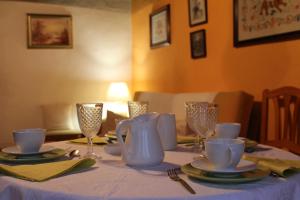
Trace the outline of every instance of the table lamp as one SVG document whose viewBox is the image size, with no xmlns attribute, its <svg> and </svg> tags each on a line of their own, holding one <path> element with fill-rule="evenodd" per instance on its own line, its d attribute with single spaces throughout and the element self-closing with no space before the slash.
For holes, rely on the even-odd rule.
<svg viewBox="0 0 300 200">
<path fill-rule="evenodd" d="M 107 91 L 107 99 L 108 101 L 105 106 L 106 107 L 105 110 L 109 110 L 115 113 L 128 117 L 128 110 L 127 101 L 131 98 L 130 96 L 128 87 L 126 83 L 124 82 L 114 82 L 110 84 Z"/>
</svg>

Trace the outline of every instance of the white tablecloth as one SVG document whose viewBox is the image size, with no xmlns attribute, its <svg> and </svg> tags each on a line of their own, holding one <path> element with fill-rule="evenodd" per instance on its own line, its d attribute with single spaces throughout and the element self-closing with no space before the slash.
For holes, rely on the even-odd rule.
<svg viewBox="0 0 300 200">
<path fill-rule="evenodd" d="M 110 155 L 104 152 L 103 146 L 95 146 L 94 150 L 102 156 L 102 160 L 91 170 L 76 174 L 72 174 L 42 182 L 31 182 L 1 175 L 0 178 L 0 200 L 12 199 L 14 200 L 21 199 L 25 200 L 40 199 L 50 200 L 57 199 L 65 199 L 72 200 L 83 199 L 87 200 L 106 199 L 141 199 L 145 200 L 156 199 L 177 199 L 222 200 L 237 200 L 241 199 L 246 200 L 300 200 L 300 174 L 295 175 L 287 179 L 282 178 L 268 177 L 260 181 L 241 184 L 216 184 L 197 181 L 189 179 L 186 175 L 182 174 L 180 176 L 187 181 L 196 192 L 196 195 L 190 194 L 180 183 L 172 181 L 167 177 L 166 169 L 182 165 L 191 162 L 195 154 L 184 151 L 179 147 L 177 151 L 166 151 L 164 161 L 161 165 L 144 169 L 134 168 L 127 166 L 121 161 L 121 157 Z M 282 158 L 287 159 L 300 160 L 299 156 L 277 149 L 253 153 L 251 155 L 265 156 L 271 158 Z M 57 142 L 50 145 L 63 148 L 70 147 L 74 149 L 79 149 L 84 154 L 86 146 L 72 144 L 68 142 Z"/>
</svg>

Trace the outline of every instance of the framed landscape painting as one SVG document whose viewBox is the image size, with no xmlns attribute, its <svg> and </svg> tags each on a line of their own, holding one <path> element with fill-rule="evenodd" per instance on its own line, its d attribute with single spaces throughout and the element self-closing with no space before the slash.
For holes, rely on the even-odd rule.
<svg viewBox="0 0 300 200">
<path fill-rule="evenodd" d="M 206 23 L 208 22 L 207 11 L 207 0 L 188 0 L 189 10 L 189 23 L 191 27 L 194 26 Z"/>
<path fill-rule="evenodd" d="M 166 5 L 168 6 L 163 7 L 160 9 L 151 13 L 150 16 L 150 44 L 151 48 L 155 48 L 170 45 L 171 41 L 170 32 L 170 5 Z"/>
<path fill-rule="evenodd" d="M 192 32 L 190 33 L 190 37 L 191 53 L 191 57 L 195 59 L 195 58 L 199 58 L 206 57 L 206 31 L 203 29 L 198 31 Z"/>
<path fill-rule="evenodd" d="M 72 48 L 73 44 L 72 43 L 72 17 L 69 15 L 61 15 L 31 14 L 27 14 L 28 36 L 28 48 Z"/>
<path fill-rule="evenodd" d="M 300 0 L 250 0 L 252 1 L 244 0 L 234 0 L 234 46 L 237 47 L 256 44 L 270 42 L 280 41 L 293 39 L 300 38 Z"/>
</svg>

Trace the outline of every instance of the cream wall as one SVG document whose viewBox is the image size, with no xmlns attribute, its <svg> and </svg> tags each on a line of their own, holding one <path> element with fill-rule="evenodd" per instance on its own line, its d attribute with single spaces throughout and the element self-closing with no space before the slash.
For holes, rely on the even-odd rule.
<svg viewBox="0 0 300 200">
<path fill-rule="evenodd" d="M 11 131 L 15 129 L 35 127 L 43 127 L 40 106 L 40 105 L 61 102 L 76 102 L 101 101 L 106 100 L 106 93 L 108 85 L 111 81 L 126 81 L 130 86 L 131 74 L 131 24 L 130 11 L 126 12 L 121 12 L 110 10 L 101 10 L 64 6 L 19 2 L 14 2 L 0 1 L 0 113 L 0 147 L 12 142 Z M 74 47 L 71 49 L 27 49 L 26 17 L 26 13 L 65 14 L 70 14 L 73 18 L 73 33 Z"/>
</svg>

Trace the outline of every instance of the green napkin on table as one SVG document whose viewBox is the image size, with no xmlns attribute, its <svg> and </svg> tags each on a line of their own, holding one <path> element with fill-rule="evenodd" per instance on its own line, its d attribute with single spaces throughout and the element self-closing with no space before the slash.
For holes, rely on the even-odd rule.
<svg viewBox="0 0 300 200">
<path fill-rule="evenodd" d="M 94 145 L 95 144 L 107 144 L 108 142 L 107 143 L 107 138 L 105 137 L 101 137 L 97 136 L 92 139 Z M 88 142 L 86 137 L 82 138 L 76 139 L 73 140 L 70 140 L 70 142 L 76 143 L 87 144 Z"/>
<path fill-rule="evenodd" d="M 94 165 L 96 162 L 95 160 L 88 158 L 84 159 L 80 159 L 63 161 L 48 163 L 29 165 L 20 165 L 12 166 L 1 164 L 0 165 L 0 173 L 11 176 L 17 178 L 26 180 L 39 182 L 70 173 L 77 172 L 81 170 L 86 169 Z"/>
<path fill-rule="evenodd" d="M 256 163 L 260 166 L 268 168 L 273 172 L 283 177 L 286 177 L 298 172 L 300 172 L 300 160 L 290 160 L 274 159 L 258 157 L 252 156 L 244 155 L 244 159 L 255 162 Z"/>
</svg>

